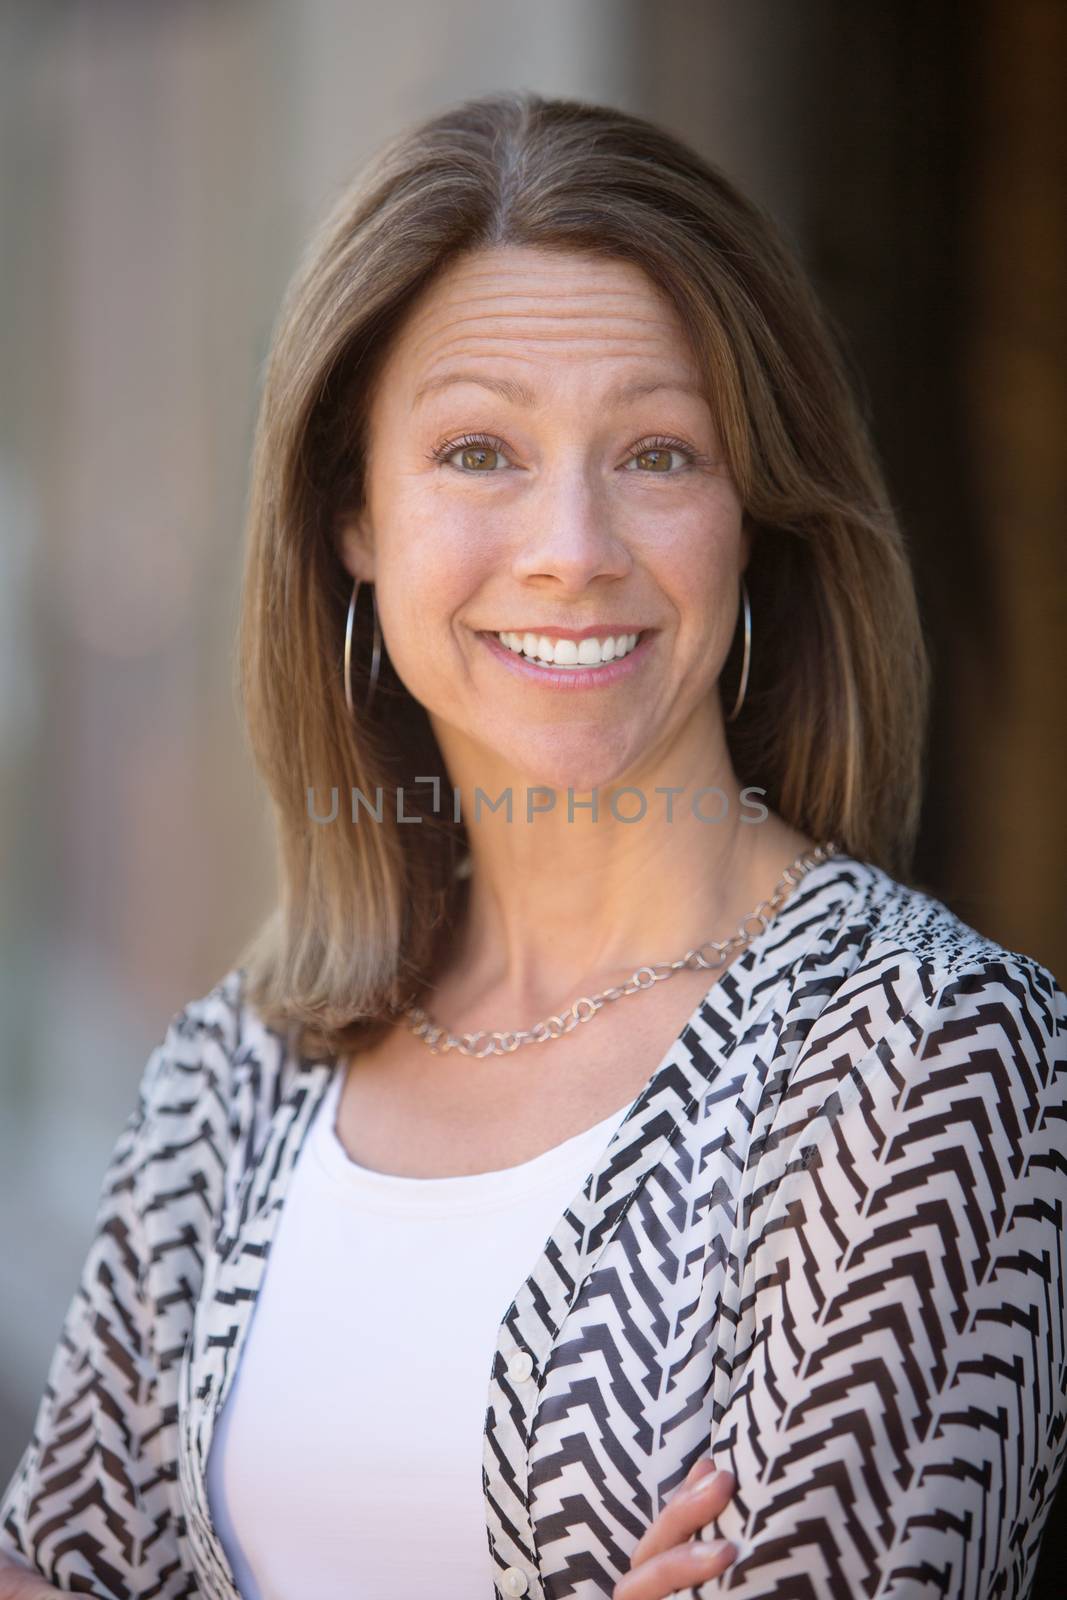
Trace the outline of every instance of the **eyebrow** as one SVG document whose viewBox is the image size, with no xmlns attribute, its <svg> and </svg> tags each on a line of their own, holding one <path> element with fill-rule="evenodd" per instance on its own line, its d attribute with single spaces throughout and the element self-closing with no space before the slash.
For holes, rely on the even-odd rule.
<svg viewBox="0 0 1067 1600">
<path fill-rule="evenodd" d="M 529 387 L 518 381 L 465 372 L 456 372 L 442 375 L 427 381 L 415 393 L 413 405 L 429 393 L 457 383 L 474 384 L 485 388 L 511 403 L 530 408 L 537 404 L 536 395 Z M 624 403 L 663 390 L 688 394 L 706 402 L 708 397 L 702 389 L 694 385 L 657 380 L 639 381 L 616 385 L 604 398 L 604 403 L 610 406 Z"/>
</svg>

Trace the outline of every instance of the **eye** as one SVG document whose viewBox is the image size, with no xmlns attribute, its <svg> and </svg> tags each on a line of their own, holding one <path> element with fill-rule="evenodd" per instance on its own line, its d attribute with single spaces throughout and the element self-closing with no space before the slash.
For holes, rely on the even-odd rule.
<svg viewBox="0 0 1067 1600">
<path fill-rule="evenodd" d="M 637 448 L 626 464 L 626 470 L 632 470 L 648 474 L 675 475 L 686 466 L 691 466 L 698 460 L 697 453 L 682 441 L 674 438 L 658 437 L 642 442 Z M 685 463 L 682 469 L 672 469 L 672 457 L 681 457 Z"/>
<path fill-rule="evenodd" d="M 429 452 L 429 458 L 436 462 L 449 465 L 462 474 L 488 476 L 512 466 L 502 441 L 497 437 L 481 433 L 473 433 L 446 441 Z M 705 458 L 681 439 L 658 436 L 642 442 L 636 447 L 626 465 L 626 470 L 634 470 L 646 475 L 677 475 L 691 467 L 704 463 Z M 673 465 L 676 460 L 681 462 L 680 466 Z"/>
<path fill-rule="evenodd" d="M 492 436 L 481 434 L 471 434 L 449 441 L 431 451 L 431 459 L 442 463 L 453 464 L 453 458 L 460 458 L 455 469 L 468 475 L 489 475 L 508 465 L 502 441 Z"/>
</svg>

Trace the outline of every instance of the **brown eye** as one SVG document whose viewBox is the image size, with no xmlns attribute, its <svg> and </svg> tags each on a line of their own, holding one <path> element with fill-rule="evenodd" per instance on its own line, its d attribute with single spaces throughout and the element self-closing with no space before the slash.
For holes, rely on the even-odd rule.
<svg viewBox="0 0 1067 1600">
<path fill-rule="evenodd" d="M 641 464 L 641 469 L 654 471 L 667 472 L 671 471 L 671 456 L 675 453 L 668 449 L 656 447 L 642 452 L 634 459 Z"/>
<path fill-rule="evenodd" d="M 628 470 L 677 476 L 700 459 L 693 449 L 680 440 L 663 437 L 646 440 L 643 445 L 637 448 L 626 464 Z M 672 458 L 677 458 L 677 466 L 672 464 Z"/>
<path fill-rule="evenodd" d="M 460 456 L 464 470 L 475 471 L 495 470 L 499 457 L 499 452 L 491 447 L 479 445 L 470 445 L 457 452 Z"/>
<path fill-rule="evenodd" d="M 443 444 L 430 452 L 430 459 L 463 474 L 488 476 L 510 465 L 501 441 L 487 434 L 469 434 Z"/>
</svg>

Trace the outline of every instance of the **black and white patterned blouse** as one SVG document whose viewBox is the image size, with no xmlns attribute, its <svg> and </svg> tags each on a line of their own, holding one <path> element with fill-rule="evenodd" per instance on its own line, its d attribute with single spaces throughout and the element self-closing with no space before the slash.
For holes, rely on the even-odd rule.
<svg viewBox="0 0 1067 1600">
<path fill-rule="evenodd" d="M 932 898 L 841 854 L 814 867 L 763 932 L 709 989 L 562 1215 L 502 1320 L 487 1382 L 482 1481 L 488 1549 L 498 1597 L 609 1597 L 641 1535 L 699 1455 L 734 1473 L 738 1491 L 713 1530 L 740 1551 L 727 1574 L 679 1594 L 823 1600 L 1026 1597 L 1067 1449 L 1067 996 L 1044 966 L 985 939 Z M 176 1015 L 153 1055 L 105 1176 L 93 1242 L 54 1353 L 30 1442 L 0 1504 L 0 1546 L 58 1586 L 106 1596 L 237 1598 L 233 1576 L 208 1510 L 205 1469 L 213 1426 L 237 1367 L 295 1161 L 335 1063 L 301 1058 L 243 1002 L 240 968 Z"/>
</svg>

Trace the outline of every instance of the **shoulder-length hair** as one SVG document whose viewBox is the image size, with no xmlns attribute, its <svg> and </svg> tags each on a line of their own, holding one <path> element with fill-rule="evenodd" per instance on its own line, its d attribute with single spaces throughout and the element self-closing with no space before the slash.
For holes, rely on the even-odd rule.
<svg viewBox="0 0 1067 1600">
<path fill-rule="evenodd" d="M 393 333 L 426 283 L 463 252 L 509 244 L 593 253 L 636 263 L 676 306 L 705 375 L 726 457 L 755 541 L 745 575 L 753 613 L 752 666 L 742 713 L 726 730 L 734 769 L 789 824 L 902 878 L 909 874 L 921 797 L 929 670 L 906 548 L 839 347 L 800 267 L 770 221 L 713 166 L 659 127 L 613 108 L 511 92 L 468 101 L 398 136 L 335 204 L 310 244 L 283 301 L 268 359 L 254 445 L 238 657 L 240 688 L 251 750 L 273 800 L 280 881 L 278 905 L 241 954 L 247 992 L 270 1026 L 300 1029 L 303 1049 L 332 1054 L 371 1044 L 434 973 L 463 916 L 469 887 L 455 869 L 465 853 L 465 826 L 427 780 L 416 802 L 414 780 L 447 777 L 427 715 L 384 661 L 371 711 L 361 712 L 371 653 L 365 594 L 353 647 L 354 716 L 347 711 L 342 670 L 350 578 L 339 556 L 339 524 L 362 506 L 365 424 L 374 378 Z M 317 822 L 337 790 L 338 819 Z M 723 679 L 739 671 L 736 642 Z"/>
</svg>

